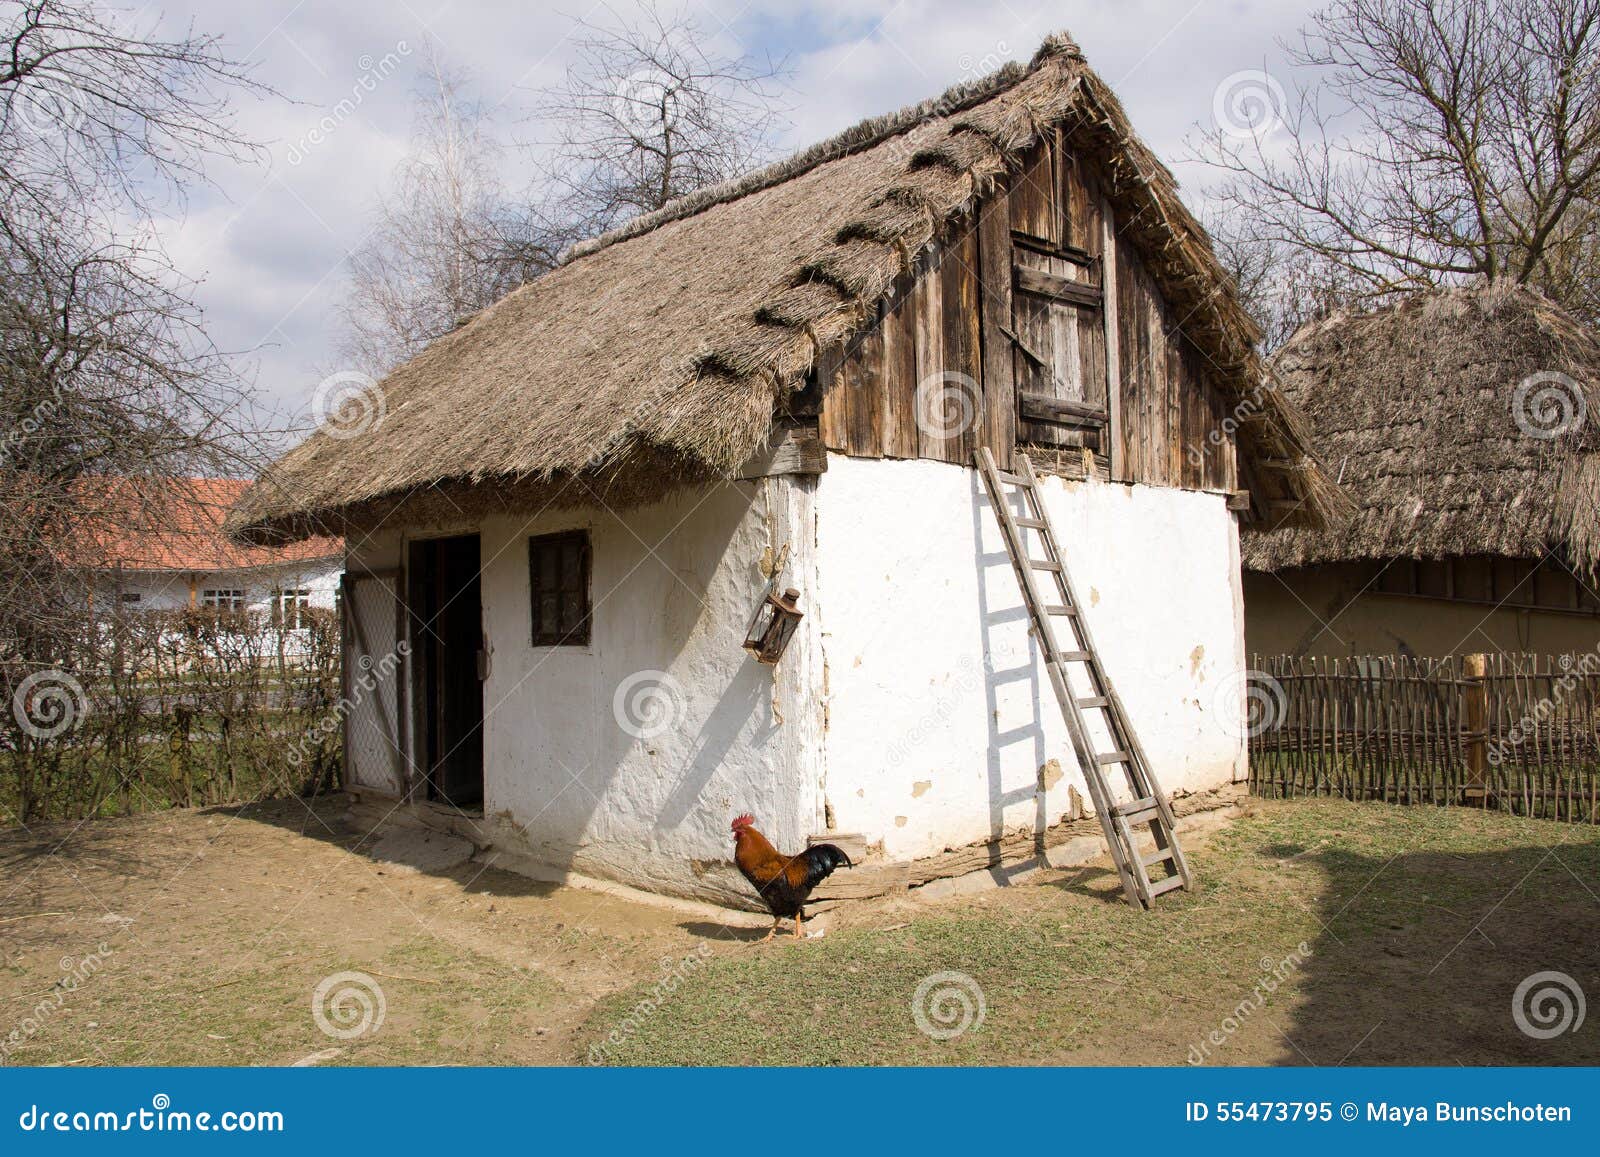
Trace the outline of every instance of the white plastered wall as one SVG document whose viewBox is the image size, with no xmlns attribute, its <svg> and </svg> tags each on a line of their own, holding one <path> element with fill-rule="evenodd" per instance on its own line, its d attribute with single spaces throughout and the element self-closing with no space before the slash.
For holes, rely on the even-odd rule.
<svg viewBox="0 0 1600 1157">
<path fill-rule="evenodd" d="M 1090 804 L 1044 669 L 1027 628 L 1018 586 L 975 470 L 929 461 L 867 460 L 832 455 L 817 490 L 819 600 L 829 677 L 825 793 L 838 830 L 859 833 L 893 859 L 911 858 L 1059 821 L 1069 807 L 1069 784 Z M 1244 777 L 1245 761 L 1235 677 L 1244 665 L 1236 525 L 1221 494 L 1044 479 L 1047 502 L 1098 645 L 1161 781 L 1170 792 L 1201 790 Z"/>
<path fill-rule="evenodd" d="M 794 476 L 683 491 L 657 504 L 616 513 L 595 507 L 487 517 L 480 522 L 355 537 L 352 566 L 386 567 L 401 561 L 405 538 L 473 532 L 481 534 L 483 613 L 491 657 L 484 690 L 485 834 L 496 847 L 552 868 L 611 878 L 643 888 L 720 899 L 748 898 L 748 890 L 732 871 L 730 819 L 748 810 L 779 846 L 799 846 L 822 826 L 820 661 L 816 615 L 807 615 L 778 668 L 760 665 L 741 647 L 747 623 L 766 588 L 765 567 L 788 547 L 783 585 L 798 587 L 808 611 L 814 564 L 813 479 Z M 593 625 L 589 646 L 532 646 L 528 537 L 578 528 L 591 533 Z"/>
</svg>

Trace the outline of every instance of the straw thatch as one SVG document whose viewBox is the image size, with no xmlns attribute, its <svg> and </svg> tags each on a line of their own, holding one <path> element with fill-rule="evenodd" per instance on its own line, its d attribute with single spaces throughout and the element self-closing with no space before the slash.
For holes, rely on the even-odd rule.
<svg viewBox="0 0 1600 1157">
<path fill-rule="evenodd" d="M 518 289 L 424 351 L 380 383 L 384 417 L 356 437 L 335 437 L 324 428 L 282 459 L 238 506 L 229 526 L 244 538 L 295 536 L 381 517 L 403 501 L 413 513 L 430 495 L 442 511 L 469 502 L 628 501 L 682 481 L 730 475 L 764 441 L 780 400 L 803 385 L 821 347 L 845 338 L 867 321 L 898 275 L 950 219 L 1007 172 L 1050 124 L 1063 124 L 1071 147 L 1096 160 L 1108 176 L 1108 194 L 1187 333 L 1216 367 L 1222 389 L 1258 399 L 1245 438 L 1247 454 L 1303 460 L 1305 434 L 1274 388 L 1261 393 L 1256 329 L 1235 298 L 1205 233 L 1179 201 L 1173 177 L 1135 137 L 1120 104 L 1065 35 L 1049 39 L 1028 67 L 1013 66 L 889 117 L 869 121 L 769 169 L 688 197 L 574 249 L 561 267 Z M 1334 503 L 1314 467 L 1306 467 L 1287 486 L 1295 517 L 1315 523 Z"/>
<path fill-rule="evenodd" d="M 1530 559 L 1555 549 L 1569 564 L 1591 570 L 1600 559 L 1600 461 L 1595 424 L 1600 418 L 1600 344 L 1592 333 L 1532 289 L 1497 287 L 1426 292 L 1380 312 L 1341 314 L 1302 328 L 1275 358 L 1276 374 L 1310 421 L 1318 455 L 1359 508 L 1356 516 L 1335 528 L 1249 534 L 1243 546 L 1246 568 L 1267 571 L 1328 562 L 1486 555 Z"/>
</svg>

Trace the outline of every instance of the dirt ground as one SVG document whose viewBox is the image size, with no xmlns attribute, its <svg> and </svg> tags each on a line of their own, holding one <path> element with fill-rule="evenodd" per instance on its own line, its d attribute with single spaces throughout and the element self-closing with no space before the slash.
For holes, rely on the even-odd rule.
<svg viewBox="0 0 1600 1157">
<path fill-rule="evenodd" d="M 471 862 L 430 874 L 376 862 L 333 800 L 185 811 L 0 835 L 0 1062 L 19 1064 L 581 1064 L 618 1025 L 628 1025 L 611 1060 L 632 1063 L 972 1063 L 1183 1064 L 1196 1044 L 1219 1039 L 1206 1064 L 1596 1063 L 1600 1024 L 1546 1043 L 1517 1030 L 1509 1011 L 1517 981 L 1541 969 L 1566 969 L 1592 994 L 1600 990 L 1600 843 L 1594 830 L 1476 813 L 1317 801 L 1246 804 L 1247 816 L 1187 843 L 1203 889 L 1167 897 L 1154 915 L 1126 908 L 1105 865 L 1039 875 L 1027 886 L 937 901 L 911 898 L 850 905 L 819 940 L 751 945 L 764 931 L 743 917 L 543 884 Z M 988 1021 L 949 1041 L 918 1030 L 909 1012 L 919 980 L 953 969 L 983 987 Z M 1283 981 L 1241 1017 L 1238 1005 L 1275 968 Z M 1311 955 L 1279 967 L 1303 943 Z"/>
<path fill-rule="evenodd" d="M 364 853 L 372 845 L 341 824 L 342 801 L 282 801 L 240 809 L 203 809 L 0 834 L 0 1041 L 31 1014 L 39 1027 L 10 1051 L 10 1063 L 163 1064 L 288 1064 L 300 1061 L 376 1064 L 455 1063 L 549 1064 L 570 1061 L 578 1052 L 575 1033 L 598 998 L 658 973 L 662 964 L 708 945 L 714 952 L 740 948 L 746 931 L 600 893 L 552 886 L 470 862 L 435 876 L 376 862 Z M 323 1033 L 312 1016 L 313 991 L 324 978 L 343 971 L 365 971 L 384 992 L 382 1029 L 346 1040 Z M 326 1016 L 336 1029 L 345 1027 L 331 1007 Z M 85 976 L 83 961 L 103 957 Z M 56 1005 L 64 983 L 73 989 Z"/>
</svg>

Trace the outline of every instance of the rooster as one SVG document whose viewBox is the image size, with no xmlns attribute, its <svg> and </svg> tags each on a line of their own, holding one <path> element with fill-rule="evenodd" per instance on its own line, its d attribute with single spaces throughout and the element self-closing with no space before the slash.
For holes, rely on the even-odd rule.
<svg viewBox="0 0 1600 1157">
<path fill-rule="evenodd" d="M 780 854 L 753 825 L 753 817 L 745 813 L 731 821 L 735 844 L 735 862 L 740 871 L 758 892 L 774 917 L 773 926 L 762 942 L 772 940 L 783 918 L 793 918 L 795 925 L 795 938 L 803 937 L 803 907 L 814 888 L 840 866 L 853 867 L 851 860 L 839 847 L 831 844 L 816 845 L 795 856 Z"/>
</svg>

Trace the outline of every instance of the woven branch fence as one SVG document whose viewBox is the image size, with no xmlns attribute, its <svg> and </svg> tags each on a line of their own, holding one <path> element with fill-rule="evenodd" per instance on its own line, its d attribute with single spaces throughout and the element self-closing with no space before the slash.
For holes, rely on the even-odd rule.
<svg viewBox="0 0 1600 1157">
<path fill-rule="evenodd" d="M 1494 654 L 1431 659 L 1408 656 L 1365 656 L 1337 659 L 1256 656 L 1251 663 L 1247 696 L 1251 792 L 1269 798 L 1324 796 L 1414 804 L 1486 807 L 1525 816 L 1584 823 L 1600 823 L 1600 652 L 1575 655 Z"/>
</svg>

